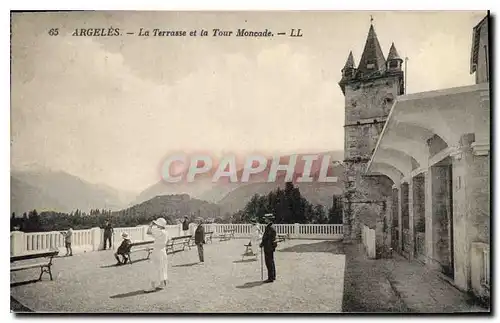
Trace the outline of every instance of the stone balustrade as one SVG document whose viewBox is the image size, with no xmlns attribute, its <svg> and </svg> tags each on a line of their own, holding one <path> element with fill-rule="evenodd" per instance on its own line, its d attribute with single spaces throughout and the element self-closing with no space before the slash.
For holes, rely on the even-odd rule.
<svg viewBox="0 0 500 323">
<path fill-rule="evenodd" d="M 12 231 L 10 236 L 11 246 L 11 256 L 15 256 L 32 252 L 41 251 L 55 250 L 59 249 L 61 253 L 65 253 L 64 236 L 58 231 L 26 233 L 18 231 Z M 291 239 L 311 239 L 342 240 L 343 236 L 343 224 L 297 224 L 274 224 L 277 234 L 288 234 Z M 104 244 L 104 230 L 100 228 L 92 228 L 90 229 L 73 231 L 72 247 L 74 253 L 93 251 L 97 251 L 102 249 Z M 235 238 L 250 238 L 252 234 L 252 224 L 204 224 L 205 230 L 214 232 L 214 237 L 228 230 L 234 230 L 234 234 Z M 122 241 L 121 234 L 126 231 L 132 241 L 141 241 L 148 240 L 147 231 L 148 226 L 141 225 L 141 226 L 132 227 L 114 228 L 113 243 L 113 248 L 116 249 Z M 182 224 L 170 225 L 166 228 L 169 237 L 174 237 L 184 234 L 182 230 Z M 189 231 L 193 235 L 197 225 L 191 222 Z M 259 224 L 263 232 L 266 225 Z"/>
</svg>

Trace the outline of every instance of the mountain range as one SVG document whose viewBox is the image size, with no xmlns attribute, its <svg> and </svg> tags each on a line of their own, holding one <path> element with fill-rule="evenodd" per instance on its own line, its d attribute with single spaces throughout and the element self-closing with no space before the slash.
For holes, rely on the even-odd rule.
<svg viewBox="0 0 500 323">
<path fill-rule="evenodd" d="M 285 183 L 285 172 L 278 172 L 273 185 L 267 185 L 273 157 L 267 157 L 267 163 L 265 169 L 261 172 L 251 175 L 247 183 L 241 182 L 231 183 L 227 177 L 223 177 L 213 184 L 212 179 L 217 167 L 213 167 L 211 171 L 197 175 L 194 181 L 189 183 L 184 180 L 177 183 L 171 183 L 161 180 L 140 193 L 134 202 L 134 204 L 140 203 L 154 197 L 159 195 L 180 194 L 188 194 L 192 197 L 210 202 L 217 203 L 233 191 L 251 184 L 258 183 L 263 184 L 263 187 L 278 187 L 280 183 Z M 339 182 L 342 182 L 343 169 L 339 172 L 340 166 L 335 166 L 335 161 L 339 161 L 343 159 L 343 151 L 331 151 L 329 152 L 317 153 L 317 155 L 330 157 L 330 164 L 328 176 L 339 176 Z M 298 155 L 293 178 L 294 181 L 302 175 L 305 161 L 301 158 L 309 153 Z M 312 163 L 311 172 L 315 184 L 322 184 L 317 182 L 319 176 L 322 159 L 320 158 Z M 287 164 L 291 155 L 285 155 L 280 157 L 280 164 Z M 243 169 L 241 165 L 237 172 L 237 180 L 242 179 Z M 181 174 L 185 179 L 187 170 Z M 251 187 L 258 187 L 256 185 Z"/>
<path fill-rule="evenodd" d="M 219 206 L 222 214 L 227 212 L 231 213 L 243 208 L 254 194 L 266 194 L 279 187 L 283 188 L 285 181 L 285 172 L 278 172 L 275 181 L 267 182 L 271 166 L 272 157 L 268 157 L 266 168 L 260 173 L 251 175 L 248 182 L 230 182 L 226 176 L 216 182 L 212 182 L 212 177 L 215 172 L 215 168 L 209 172 L 198 175 L 193 182 L 168 183 L 161 180 L 138 194 L 133 192 L 121 191 L 103 184 L 90 183 L 76 176 L 64 172 L 45 169 L 11 170 L 11 211 L 19 215 L 34 209 L 40 212 L 46 210 L 53 210 L 68 213 L 77 209 L 87 212 L 91 209 L 108 209 L 114 211 L 122 210 L 142 203 L 160 196 L 169 195 L 188 194 L 191 199 L 205 201 Z M 298 156 L 292 179 L 299 188 L 303 196 L 314 204 L 331 205 L 332 195 L 342 194 L 343 188 L 343 166 L 335 162 L 344 159 L 342 150 L 316 154 L 321 156 L 330 155 L 330 161 L 327 176 L 337 176 L 339 180 L 335 183 L 323 183 L 317 181 L 320 175 L 321 158 L 313 163 L 310 174 L 314 181 L 310 183 L 298 183 L 297 179 L 303 174 L 304 162 L 301 157 L 306 154 Z M 288 162 L 290 156 L 281 156 L 280 165 Z M 240 167 L 236 174 L 239 181 L 244 170 Z"/>
<path fill-rule="evenodd" d="M 60 171 L 54 171 L 47 169 L 33 169 L 29 170 L 15 170 L 11 171 L 11 211 L 19 215 L 25 212 L 35 209 L 39 212 L 47 210 L 51 210 L 69 213 L 77 209 L 87 212 L 91 209 L 97 209 L 118 210 L 127 206 L 136 194 L 131 192 L 124 191 L 120 191 L 103 184 L 96 184 L 90 183 L 76 176 Z"/>
</svg>

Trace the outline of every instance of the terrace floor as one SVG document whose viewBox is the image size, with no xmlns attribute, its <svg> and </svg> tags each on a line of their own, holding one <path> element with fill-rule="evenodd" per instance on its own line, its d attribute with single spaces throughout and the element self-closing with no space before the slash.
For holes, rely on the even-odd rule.
<svg viewBox="0 0 500 323">
<path fill-rule="evenodd" d="M 213 244 L 205 245 L 205 264 L 199 264 L 196 247 L 169 256 L 168 272 L 169 280 L 167 288 L 157 292 L 144 294 L 143 290 L 149 286 L 149 276 L 152 264 L 148 261 L 139 261 L 130 265 L 116 266 L 112 251 L 93 252 L 55 259 L 53 269 L 54 281 L 50 281 L 47 277 L 41 282 L 29 282 L 38 277 L 38 269 L 11 273 L 11 296 L 23 305 L 36 312 L 239 312 L 341 312 L 343 290 L 345 255 L 327 252 L 286 252 L 292 248 L 318 242 L 316 241 L 294 240 L 281 243 L 275 255 L 277 271 L 277 280 L 271 284 L 262 284 L 260 258 L 256 261 L 246 257 L 242 262 L 242 255 L 246 240 L 238 239 L 220 242 L 215 238 Z M 264 279 L 268 278 L 264 264 Z M 333 247 L 339 243 L 329 242 Z M 141 253 L 135 253 L 135 260 Z"/>
<path fill-rule="evenodd" d="M 239 239 L 220 242 L 215 238 L 213 244 L 205 245 L 205 264 L 198 264 L 196 247 L 169 256 L 169 280 L 167 288 L 157 292 L 145 294 L 143 290 L 148 287 L 151 262 L 144 260 L 133 264 L 116 267 L 112 251 L 105 251 L 77 254 L 72 257 L 54 259 L 54 282 L 46 278 L 39 282 L 32 282 L 40 273 L 36 269 L 11 273 L 11 307 L 13 311 L 102 313 L 153 312 L 169 313 L 180 312 L 255 313 L 296 312 L 305 313 L 322 312 L 410 312 L 433 313 L 472 312 L 490 312 L 477 304 L 466 295 L 416 263 L 411 263 L 402 258 L 371 260 L 367 259 L 360 245 L 345 245 L 341 242 L 310 240 L 290 240 L 280 244 L 276 253 L 277 280 L 271 284 L 262 284 L 260 259 L 241 258 L 247 240 Z M 136 253 L 134 260 L 144 255 Z M 268 277 L 264 266 L 264 279 Z"/>
</svg>

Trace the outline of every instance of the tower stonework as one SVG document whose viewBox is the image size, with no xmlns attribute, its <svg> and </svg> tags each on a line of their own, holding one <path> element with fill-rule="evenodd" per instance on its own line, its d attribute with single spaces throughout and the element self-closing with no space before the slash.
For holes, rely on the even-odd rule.
<svg viewBox="0 0 500 323">
<path fill-rule="evenodd" d="M 343 205 L 344 241 L 348 242 L 361 239 L 361 223 L 379 231 L 380 223 L 384 221 L 384 216 L 387 210 L 386 202 L 391 194 L 392 186 L 392 181 L 385 176 L 364 176 L 365 170 L 394 101 L 396 97 L 404 92 L 402 61 L 393 43 L 386 60 L 383 54 L 373 26 L 371 24 L 364 49 L 357 69 L 351 52 L 342 71 L 342 78 L 339 84 L 345 97 L 345 134 L 344 149 L 345 187 L 343 199 Z"/>
</svg>

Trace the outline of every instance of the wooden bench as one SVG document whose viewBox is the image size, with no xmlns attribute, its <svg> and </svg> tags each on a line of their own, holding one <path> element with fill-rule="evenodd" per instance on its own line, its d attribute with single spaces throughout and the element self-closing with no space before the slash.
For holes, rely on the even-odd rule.
<svg viewBox="0 0 500 323">
<path fill-rule="evenodd" d="M 233 229 L 229 229 L 231 230 L 224 230 L 224 232 L 219 236 L 220 240 L 221 241 L 225 240 L 229 240 L 234 237 L 235 230 Z"/>
<path fill-rule="evenodd" d="M 15 262 L 33 259 L 44 258 L 48 258 L 48 260 L 41 262 L 16 266 L 11 266 L 11 272 L 19 271 L 24 270 L 35 268 L 40 268 L 41 272 L 38 280 L 40 281 L 44 273 L 48 273 L 51 281 L 53 278 L 51 270 L 53 258 L 59 254 L 58 250 L 53 251 L 48 251 L 31 253 L 23 255 L 17 256 L 11 256 L 10 259 L 11 264 Z"/>
<path fill-rule="evenodd" d="M 132 265 L 131 253 L 142 251 L 146 251 L 147 255 L 146 259 L 149 259 L 151 254 L 153 250 L 154 249 L 152 245 L 155 242 L 152 240 L 148 240 L 144 241 L 132 242 L 129 246 L 128 251 L 127 249 L 124 255 L 125 255 L 130 265 L 131 263 Z M 141 247 L 139 248 L 134 248 L 136 247 Z"/>
<path fill-rule="evenodd" d="M 191 235 L 186 235 L 182 236 L 174 237 L 167 241 L 166 248 L 167 254 L 169 249 L 174 253 L 175 251 L 175 247 L 176 245 L 180 245 L 182 246 L 182 250 L 183 252 L 187 246 L 190 250 L 191 248 L 190 243 L 193 238 Z"/>
<path fill-rule="evenodd" d="M 276 241 L 279 242 L 285 242 L 287 238 L 289 241 L 290 237 L 289 234 L 278 234 L 276 238 Z"/>
</svg>

